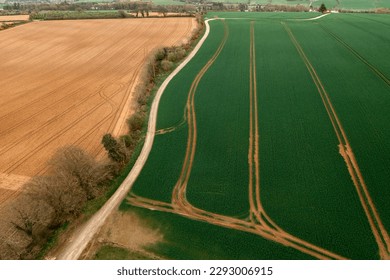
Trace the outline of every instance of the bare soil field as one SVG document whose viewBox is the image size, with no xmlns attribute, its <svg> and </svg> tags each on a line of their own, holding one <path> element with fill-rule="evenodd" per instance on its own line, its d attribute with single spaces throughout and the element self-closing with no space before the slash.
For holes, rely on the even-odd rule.
<svg viewBox="0 0 390 280">
<path fill-rule="evenodd" d="M 96 237 L 86 250 L 81 258 L 84 259 L 93 259 L 98 249 L 103 245 L 107 245 L 119 248 L 124 248 L 135 254 L 143 256 L 148 259 L 159 259 L 160 257 L 150 252 L 147 248 L 149 246 L 155 245 L 164 241 L 164 236 L 158 229 L 154 228 L 135 214 L 131 213 L 125 213 L 115 212 L 110 215 L 106 222 Z"/>
<path fill-rule="evenodd" d="M 103 153 L 100 142 L 102 135 L 108 132 L 115 134 L 124 129 L 124 123 L 129 111 L 132 93 L 143 63 L 153 49 L 164 46 L 179 45 L 189 37 L 196 24 L 194 18 L 144 19 L 57 21 L 33 22 L 15 29 L 5 30 L 0 33 L 0 48 L 2 54 L 0 58 L 0 139 L 2 146 L 0 150 L 0 168 L 2 193 L 8 196 L 6 189 L 15 191 L 27 177 L 45 173 L 46 163 L 57 148 L 67 145 L 78 145 L 97 157 Z"/>
<path fill-rule="evenodd" d="M 28 21 L 29 19 L 29 15 L 10 15 L 8 16 L 0 16 L 0 22 L 19 21 Z"/>
</svg>

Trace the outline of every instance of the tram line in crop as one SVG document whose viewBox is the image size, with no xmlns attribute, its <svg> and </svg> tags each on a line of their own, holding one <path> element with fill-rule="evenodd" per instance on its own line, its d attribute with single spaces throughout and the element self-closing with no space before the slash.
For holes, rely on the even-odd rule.
<svg viewBox="0 0 390 280">
<path fill-rule="evenodd" d="M 346 133 L 336 112 L 327 92 L 318 75 L 307 56 L 292 32 L 286 23 L 281 22 L 300 56 L 305 64 L 320 95 L 323 103 L 333 127 L 339 143 L 338 147 L 339 151 L 345 162 L 347 168 L 357 192 L 362 206 L 367 217 L 370 226 L 378 246 L 381 259 L 389 259 L 390 255 L 390 240 L 387 232 L 380 218 L 375 206 L 369 193 L 368 188 L 365 182 L 352 149 L 351 145 L 347 137 Z"/>
</svg>

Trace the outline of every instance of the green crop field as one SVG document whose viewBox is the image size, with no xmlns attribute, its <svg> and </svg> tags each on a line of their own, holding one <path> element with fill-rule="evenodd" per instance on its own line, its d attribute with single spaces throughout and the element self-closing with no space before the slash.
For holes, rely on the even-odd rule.
<svg viewBox="0 0 390 280">
<path fill-rule="evenodd" d="M 208 13 L 207 18 L 220 18 L 209 22 L 210 34 L 196 56 L 189 63 L 169 84 L 162 97 L 159 107 L 156 133 L 151 153 L 129 196 L 122 205 L 122 210 L 133 211 L 148 220 L 165 233 L 166 243 L 150 248 L 154 253 L 169 258 L 277 259 L 328 258 L 376 259 L 389 257 L 389 243 L 387 231 L 390 227 L 390 190 L 387 186 L 390 178 L 390 109 L 390 63 L 388 59 L 390 39 L 390 17 L 383 15 L 351 14 L 332 14 L 316 20 L 303 20 L 317 13 Z M 194 239 L 194 248 L 188 241 Z"/>
<path fill-rule="evenodd" d="M 390 0 L 319 0 L 315 1 L 303 0 L 253 0 L 249 1 L 245 0 L 223 0 L 221 1 L 210 1 L 213 2 L 220 2 L 233 4 L 238 3 L 242 3 L 254 5 L 258 4 L 261 5 L 265 5 L 269 4 L 274 5 L 284 5 L 293 6 L 300 5 L 308 7 L 312 4 L 313 8 L 319 8 L 321 4 L 325 4 L 328 9 L 333 9 L 356 10 L 372 10 L 378 8 L 390 8 Z"/>
<path fill-rule="evenodd" d="M 274 12 L 265 12 L 257 13 L 247 12 L 249 13 L 241 12 L 210 12 L 206 14 L 206 18 L 210 18 L 210 19 L 215 17 L 235 19 L 235 18 L 253 20 L 277 20 L 279 21 L 285 19 L 303 19 L 312 18 L 321 15 L 319 12 L 305 12 L 301 13 L 297 12 L 286 12 L 282 13 Z"/>
</svg>

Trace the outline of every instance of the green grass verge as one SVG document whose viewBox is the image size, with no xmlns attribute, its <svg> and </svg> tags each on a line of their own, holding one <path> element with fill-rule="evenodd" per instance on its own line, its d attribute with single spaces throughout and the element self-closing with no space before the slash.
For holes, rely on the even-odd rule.
<svg viewBox="0 0 390 280">
<path fill-rule="evenodd" d="M 69 225 L 69 223 L 67 222 L 62 225 L 57 229 L 55 231 L 50 237 L 44 245 L 39 253 L 37 254 L 36 259 L 38 260 L 43 259 L 48 252 L 55 246 L 56 246 L 59 238 L 62 233 L 65 232 Z"/>
</svg>

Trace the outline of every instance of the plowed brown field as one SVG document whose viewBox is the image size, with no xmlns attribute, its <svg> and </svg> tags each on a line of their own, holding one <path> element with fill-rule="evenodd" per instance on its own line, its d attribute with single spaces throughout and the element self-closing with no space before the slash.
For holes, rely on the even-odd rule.
<svg viewBox="0 0 390 280">
<path fill-rule="evenodd" d="M 134 19 L 33 22 L 17 28 L 0 32 L 0 144 L 0 175 L 8 177 L 16 175 L 31 176 L 44 173 L 46 162 L 57 148 L 72 144 L 80 146 L 96 156 L 102 153 L 100 141 L 103 134 L 109 132 L 116 134 L 122 130 L 130 107 L 131 97 L 141 67 L 151 51 L 157 47 L 181 44 L 191 33 L 196 24 L 193 18 L 162 18 L 160 19 Z M 11 186 L 7 189 L 16 189 Z"/>
<path fill-rule="evenodd" d="M 0 22 L 17 21 L 28 21 L 29 19 L 29 15 L 11 15 L 9 16 L 0 16 Z"/>
</svg>

